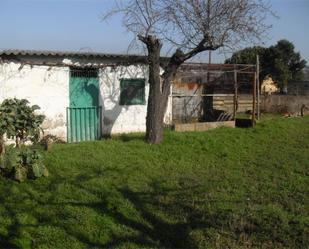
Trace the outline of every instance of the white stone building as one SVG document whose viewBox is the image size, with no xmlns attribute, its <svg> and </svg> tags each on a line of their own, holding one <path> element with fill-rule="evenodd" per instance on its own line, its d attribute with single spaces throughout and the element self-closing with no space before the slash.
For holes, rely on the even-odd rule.
<svg viewBox="0 0 309 249">
<path fill-rule="evenodd" d="M 70 142 L 98 139 L 105 135 L 109 135 L 118 133 L 139 132 L 145 131 L 145 126 L 149 85 L 148 80 L 148 68 L 146 62 L 146 57 L 134 55 L 119 55 L 96 53 L 66 52 L 3 50 L 0 54 L 0 102 L 7 98 L 24 98 L 29 100 L 31 104 L 40 105 L 42 113 L 46 116 L 43 126 L 46 134 L 52 134 Z M 165 121 L 169 123 L 171 116 L 171 107 L 169 103 L 166 113 Z"/>
</svg>

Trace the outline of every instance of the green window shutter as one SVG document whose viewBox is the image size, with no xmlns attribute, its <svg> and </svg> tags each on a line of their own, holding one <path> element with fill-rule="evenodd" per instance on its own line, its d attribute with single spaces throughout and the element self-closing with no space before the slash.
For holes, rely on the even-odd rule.
<svg viewBox="0 0 309 249">
<path fill-rule="evenodd" d="M 120 105 L 144 105 L 145 103 L 145 79 L 121 79 L 120 84 Z"/>
</svg>

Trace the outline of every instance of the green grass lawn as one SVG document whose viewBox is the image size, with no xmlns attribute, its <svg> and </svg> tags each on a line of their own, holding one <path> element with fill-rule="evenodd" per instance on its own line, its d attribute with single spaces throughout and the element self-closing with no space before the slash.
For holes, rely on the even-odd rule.
<svg viewBox="0 0 309 249">
<path fill-rule="evenodd" d="M 253 128 L 241 129 L 222 128 L 202 133 L 177 133 L 166 130 L 164 142 L 160 145 L 149 145 L 144 142 L 142 134 L 120 136 L 110 140 L 72 144 L 59 144 L 54 146 L 51 152 L 46 153 L 46 162 L 51 177 L 20 183 L 0 178 L 0 248 L 183 248 L 309 248 L 309 117 L 301 118 L 282 118 L 266 119 Z"/>
</svg>

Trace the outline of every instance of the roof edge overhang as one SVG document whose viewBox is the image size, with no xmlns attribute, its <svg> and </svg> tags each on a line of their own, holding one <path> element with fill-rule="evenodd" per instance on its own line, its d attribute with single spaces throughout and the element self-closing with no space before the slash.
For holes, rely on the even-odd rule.
<svg viewBox="0 0 309 249">
<path fill-rule="evenodd" d="M 77 66 L 64 63 L 49 63 L 48 58 L 55 58 L 60 60 L 69 59 L 84 60 L 83 66 L 87 66 L 87 60 L 92 61 L 98 60 L 108 62 L 105 64 L 125 64 L 140 63 L 145 64 L 149 61 L 146 55 L 130 54 L 118 54 L 95 52 L 69 51 L 61 51 L 39 50 L 31 50 L 9 49 L 5 50 L 0 50 L 0 58 L 7 61 L 12 60 L 17 61 L 21 61 L 25 64 L 31 64 L 26 59 L 31 59 L 44 58 L 42 63 L 39 65 L 48 65 L 69 66 Z M 224 64 L 214 63 L 210 64 L 201 62 L 186 62 L 180 66 L 180 70 L 192 70 L 227 71 L 240 70 L 251 71 L 249 72 L 255 71 L 255 64 Z M 161 67 L 167 64 L 170 58 L 171 57 L 161 57 Z M 89 67 L 96 67 L 101 64 L 95 63 Z"/>
</svg>

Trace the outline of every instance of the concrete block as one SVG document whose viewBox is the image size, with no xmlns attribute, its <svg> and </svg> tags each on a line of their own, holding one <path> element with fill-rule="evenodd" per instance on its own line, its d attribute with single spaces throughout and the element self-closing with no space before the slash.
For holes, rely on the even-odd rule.
<svg viewBox="0 0 309 249">
<path fill-rule="evenodd" d="M 227 127 L 234 128 L 235 126 L 235 121 L 226 121 L 222 122 L 204 122 L 198 123 L 180 124 L 175 124 L 174 126 L 174 130 L 179 132 L 192 131 L 205 131 L 213 129 L 220 127 Z"/>
</svg>

